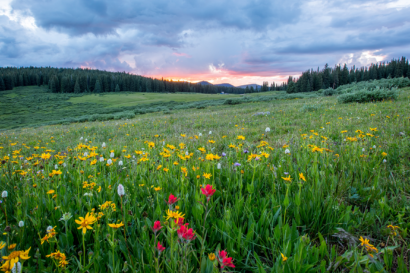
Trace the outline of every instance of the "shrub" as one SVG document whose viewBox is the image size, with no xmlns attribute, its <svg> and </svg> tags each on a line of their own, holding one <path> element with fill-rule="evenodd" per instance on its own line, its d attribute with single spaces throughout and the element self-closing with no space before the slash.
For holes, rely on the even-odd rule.
<svg viewBox="0 0 410 273">
<path fill-rule="evenodd" d="M 349 93 L 343 94 L 338 97 L 338 102 L 341 103 L 346 103 L 355 102 L 362 103 L 374 101 L 380 101 L 390 99 L 397 99 L 398 93 L 397 89 L 387 90 L 389 89 L 377 89 L 373 91 L 371 91 L 363 89 L 363 90 L 358 91 L 353 93 Z"/>
<path fill-rule="evenodd" d="M 228 99 L 222 104 L 227 105 L 233 105 L 240 104 L 242 103 L 242 99 Z"/>
<path fill-rule="evenodd" d="M 332 88 L 326 88 L 328 89 L 324 89 L 322 93 L 323 93 L 323 96 L 331 96 L 339 93 L 334 89 Z"/>
</svg>

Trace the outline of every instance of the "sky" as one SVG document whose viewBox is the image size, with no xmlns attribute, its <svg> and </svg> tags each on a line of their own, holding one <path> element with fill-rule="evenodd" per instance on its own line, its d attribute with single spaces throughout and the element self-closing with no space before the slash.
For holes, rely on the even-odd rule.
<svg viewBox="0 0 410 273">
<path fill-rule="evenodd" d="M 410 0 L 344 0 L 340 1 L 282 0 L 148 0 L 0 0 L 0 66 L 29 66 L 78 67 L 115 71 L 123 71 L 150 77 L 196 82 L 204 80 L 213 83 L 230 83 L 236 86 L 244 84 L 285 81 L 289 75 L 296 76 L 309 69 L 322 68 L 327 63 L 331 66 L 342 64 L 362 66 L 403 56 L 410 57 Z"/>
</svg>

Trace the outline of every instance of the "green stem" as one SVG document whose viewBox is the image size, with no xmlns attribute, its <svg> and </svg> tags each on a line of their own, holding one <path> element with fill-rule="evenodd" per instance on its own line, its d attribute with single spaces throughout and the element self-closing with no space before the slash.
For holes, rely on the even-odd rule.
<svg viewBox="0 0 410 273">
<path fill-rule="evenodd" d="M 84 268 L 85 266 L 85 261 L 86 263 L 85 256 L 85 243 L 84 239 L 85 235 L 83 231 L 82 241 L 83 245 L 83 255 L 84 259 L 83 257 L 84 261 Z"/>
</svg>

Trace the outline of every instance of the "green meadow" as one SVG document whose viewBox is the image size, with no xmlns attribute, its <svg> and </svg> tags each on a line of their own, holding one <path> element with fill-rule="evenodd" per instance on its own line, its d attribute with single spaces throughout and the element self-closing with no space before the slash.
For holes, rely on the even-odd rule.
<svg viewBox="0 0 410 273">
<path fill-rule="evenodd" d="M 73 95 L 47 93 L 43 88 L 29 87 L 1 93 L 2 126 L 10 129 L 13 120 L 20 120 L 23 127 L 0 132 L 0 188 L 2 192 L 0 222 L 4 231 L 0 244 L 5 269 L 14 262 L 21 262 L 24 272 L 299 272 L 409 272 L 410 186 L 409 180 L 410 166 L 410 87 L 395 90 L 397 98 L 365 103 L 339 103 L 337 96 L 323 96 L 319 93 L 290 96 L 277 91 L 248 99 L 224 97 L 224 103 L 212 105 L 208 103 L 222 95 L 139 94 Z M 41 117 L 39 123 L 58 116 L 80 114 L 122 106 L 133 107 L 143 104 L 156 108 L 155 103 L 171 100 L 182 103 L 199 103 L 189 108 L 162 110 L 119 119 L 28 127 L 29 122 Z"/>
<path fill-rule="evenodd" d="M 61 94 L 51 93 L 46 86 L 26 86 L 24 87 L 17 87 L 12 90 L 0 92 L 0 129 L 6 129 L 22 127 L 37 126 L 64 119 L 88 115 L 117 113 L 134 109 L 138 106 L 143 105 L 148 108 L 153 105 L 169 104 L 205 101 L 222 100 L 228 98 L 237 98 L 241 95 L 228 95 L 198 94 L 194 93 L 190 94 L 144 93 L 127 92 L 115 93 L 88 94 Z"/>
</svg>

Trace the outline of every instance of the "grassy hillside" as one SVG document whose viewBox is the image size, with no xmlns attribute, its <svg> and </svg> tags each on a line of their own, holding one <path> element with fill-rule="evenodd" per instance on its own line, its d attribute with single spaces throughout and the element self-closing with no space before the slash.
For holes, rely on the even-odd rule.
<svg viewBox="0 0 410 273">
<path fill-rule="evenodd" d="M 175 94 L 153 93 L 129 93 L 123 92 L 116 94 L 108 93 L 104 93 L 100 95 L 74 94 L 66 94 L 52 93 L 45 87 L 31 86 L 14 88 L 13 90 L 0 92 L 0 129 L 6 129 L 31 126 L 36 126 L 69 118 L 73 118 L 87 115 L 119 113 L 130 110 L 134 110 L 139 105 L 143 105 L 147 107 L 164 104 L 176 105 L 183 103 L 207 100 L 208 101 L 219 100 L 231 97 L 231 98 L 240 97 L 237 95 L 221 95 L 199 94 Z"/>
<path fill-rule="evenodd" d="M 142 104 L 161 103 L 173 101 L 178 102 L 189 102 L 198 101 L 219 99 L 230 98 L 237 98 L 241 95 L 218 95 L 212 94 L 188 93 L 136 93 L 131 92 L 129 93 L 104 93 L 101 95 L 92 94 L 94 95 L 86 95 L 79 97 L 70 98 L 69 102 L 76 103 L 94 103 L 101 104 L 105 106 L 113 107 L 117 107 L 134 106 Z"/>
<path fill-rule="evenodd" d="M 227 100 L 229 105 L 230 104 L 288 98 L 285 92 L 277 91 L 242 95 L 227 95 L 192 93 L 138 93 L 132 92 L 89 94 L 75 94 L 71 93 L 65 94 L 51 92 L 44 86 L 30 86 L 26 87 L 17 87 L 10 91 L 4 91 L 0 92 L 0 129 L 8 129 L 26 127 L 37 127 L 43 125 L 48 125 L 65 123 L 66 124 L 78 122 L 127 118 L 132 118 L 137 115 L 154 112 L 162 112 L 169 113 L 173 110 L 182 109 L 197 108 L 201 109 L 206 107 L 225 104 Z M 289 98 L 316 96 L 318 95 L 316 94 L 292 94 Z"/>
<path fill-rule="evenodd" d="M 63 260 L 68 272 L 95 272 L 129 270 L 133 268 L 139 272 L 198 272 L 221 272 L 222 255 L 221 250 L 226 250 L 236 268 L 224 267 L 228 271 L 243 272 L 405 272 L 409 269 L 410 189 L 409 178 L 410 166 L 410 117 L 409 112 L 410 88 L 401 90 L 398 100 L 359 104 L 338 104 L 335 97 L 317 97 L 214 106 L 203 109 L 174 109 L 170 114 L 150 113 L 131 119 L 49 126 L 5 131 L 0 134 L 0 190 L 9 192 L 7 198 L 2 198 L 0 222 L 3 227 L 10 225 L 10 232 L 5 232 L 2 240 L 7 243 L 2 255 L 12 255 L 8 245 L 16 244 L 14 251 L 31 249 L 23 268 L 29 272 L 53 272 Z M 92 107 L 93 103 L 64 104 L 75 97 L 67 96 L 60 111 Z M 89 228 L 83 235 L 78 219 L 89 214 Z M 182 214 L 187 227 L 181 227 L 173 221 Z M 53 113 L 53 108 L 41 103 L 44 113 Z M 170 193 L 180 199 L 173 204 L 168 204 Z M 166 248 L 159 256 L 156 248 L 159 242 Z M 153 233 L 154 221 L 163 228 Z M 46 257 L 57 250 L 65 254 Z M 13 93 L 2 95 L 1 104 L 4 98 L 11 98 Z M 215 189 L 214 193 L 203 188 L 207 185 Z M 117 195 L 122 186 L 125 190 L 123 196 Z M 111 227 L 112 223 L 121 223 L 118 229 Z M 47 226 L 56 228 L 47 234 Z M 269 111 L 268 115 L 254 115 Z M 208 200 L 204 194 L 210 192 Z"/>
</svg>

